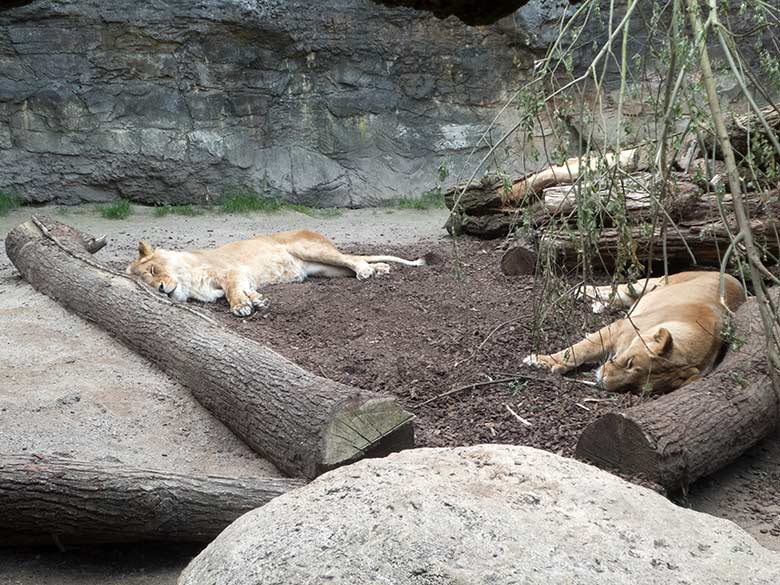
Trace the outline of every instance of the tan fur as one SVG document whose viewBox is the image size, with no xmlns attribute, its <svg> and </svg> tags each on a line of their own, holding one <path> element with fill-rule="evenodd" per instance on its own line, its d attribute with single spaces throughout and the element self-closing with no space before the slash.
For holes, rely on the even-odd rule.
<svg viewBox="0 0 780 585">
<path fill-rule="evenodd" d="M 547 368 L 556 373 L 563 373 L 583 364 L 607 360 L 595 375 L 602 388 L 613 391 L 618 389 L 647 390 L 659 393 L 671 391 L 704 375 L 713 367 L 722 346 L 721 334 L 729 311 L 735 311 L 746 298 L 738 281 L 729 275 L 724 276 L 724 300 L 720 302 L 720 275 L 716 272 L 683 272 L 667 278 L 654 278 L 632 285 L 619 285 L 613 292 L 612 287 L 586 287 L 581 294 L 594 300 L 594 311 L 606 305 L 628 307 L 636 301 L 627 318 L 616 321 L 568 348 L 551 355 L 529 355 L 523 363 Z"/>
<path fill-rule="evenodd" d="M 256 308 L 266 307 L 269 301 L 256 290 L 270 284 L 300 282 L 311 276 L 337 277 L 342 276 L 355 276 L 360 280 L 389 272 L 389 266 L 384 262 L 394 262 L 411 266 L 425 265 L 424 259 L 411 261 L 393 256 L 360 256 L 343 254 L 328 240 L 320 234 L 305 230 L 279 233 L 231 243 L 212 250 L 181 252 L 153 248 L 148 242 L 139 241 L 139 257 L 128 266 L 127 272 L 140 278 L 154 289 L 177 301 L 186 301 L 189 297 L 209 303 L 225 295 L 233 314 L 246 317 Z"/>
</svg>

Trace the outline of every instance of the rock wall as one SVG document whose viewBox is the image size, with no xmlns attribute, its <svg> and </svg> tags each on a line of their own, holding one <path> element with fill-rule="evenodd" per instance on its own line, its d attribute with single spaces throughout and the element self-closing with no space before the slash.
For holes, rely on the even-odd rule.
<svg viewBox="0 0 780 585">
<path fill-rule="evenodd" d="M 369 0 L 324 0 L 314 3 L 301 0 L 155 0 L 118 3 L 112 0 L 35 0 L 29 4 L 0 11 L 0 191 L 10 191 L 31 202 L 55 201 L 68 203 L 109 200 L 120 196 L 144 203 L 213 202 L 229 191 L 252 191 L 307 204 L 327 206 L 366 206 L 393 197 L 418 195 L 436 185 L 439 165 L 445 162 L 451 171 L 460 170 L 467 154 L 508 97 L 527 76 L 544 43 L 535 43 L 526 22 L 538 23 L 540 9 L 567 5 L 567 1 L 534 0 L 515 14 L 491 26 L 469 27 L 453 17 L 444 20 L 409 8 L 390 8 Z M 512 120 L 506 119 L 493 134 L 494 141 Z M 515 158 L 506 170 L 519 173 Z"/>
</svg>

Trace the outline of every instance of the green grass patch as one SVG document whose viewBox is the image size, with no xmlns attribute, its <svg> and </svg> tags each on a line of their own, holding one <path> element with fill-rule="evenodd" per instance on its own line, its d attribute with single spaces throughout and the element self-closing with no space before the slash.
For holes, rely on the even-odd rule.
<svg viewBox="0 0 780 585">
<path fill-rule="evenodd" d="M 189 204 L 184 204 L 182 205 L 166 205 L 153 208 L 153 215 L 156 217 L 164 217 L 170 215 L 190 216 L 191 217 L 201 215 L 205 212 L 202 209 Z"/>
<path fill-rule="evenodd" d="M 334 208 L 314 208 L 303 205 L 288 203 L 276 198 L 264 197 L 251 193 L 234 193 L 225 195 L 221 203 L 221 208 L 224 213 L 243 214 L 255 212 L 272 213 L 283 211 L 293 211 L 319 218 L 329 218 L 341 216 L 342 210 Z"/>
<path fill-rule="evenodd" d="M 12 194 L 4 192 L 0 192 L 0 216 L 4 216 L 21 205 L 21 200 L 16 196 Z"/>
<path fill-rule="evenodd" d="M 126 219 L 133 212 L 129 201 L 127 200 L 121 199 L 111 203 L 100 206 L 100 214 L 107 219 L 117 220 Z"/>
<path fill-rule="evenodd" d="M 313 217 L 320 218 L 333 218 L 341 216 L 343 212 L 341 209 L 335 208 L 314 208 L 297 204 L 283 204 L 282 208 L 287 210 L 294 211 Z"/>
<path fill-rule="evenodd" d="M 283 203 L 277 199 L 262 197 L 252 193 L 244 194 L 242 193 L 226 194 L 222 201 L 221 205 L 223 213 L 239 214 L 255 212 L 264 212 L 268 213 L 280 211 L 283 207 Z"/>
<path fill-rule="evenodd" d="M 401 209 L 414 209 L 418 210 L 439 209 L 445 207 L 444 195 L 439 189 L 426 192 L 418 197 L 402 197 L 395 202 L 396 206 Z"/>
</svg>

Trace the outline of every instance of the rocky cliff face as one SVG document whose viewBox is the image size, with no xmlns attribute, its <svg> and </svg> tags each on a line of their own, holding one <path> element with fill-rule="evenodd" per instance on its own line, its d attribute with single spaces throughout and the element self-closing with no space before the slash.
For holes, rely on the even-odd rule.
<svg viewBox="0 0 780 585">
<path fill-rule="evenodd" d="M 209 202 L 230 191 L 252 191 L 307 204 L 361 206 L 404 195 L 417 195 L 435 185 L 441 162 L 456 170 L 505 101 L 527 75 L 543 43 L 534 44 L 526 22 L 538 23 L 540 11 L 567 5 L 567 1 L 534 0 L 515 14 L 487 27 L 470 27 L 452 17 L 443 21 L 426 12 L 384 6 L 369 0 L 325 0 L 315 3 L 298 0 L 153 0 L 146 2 L 115 2 L 111 0 L 38 0 L 0 12 L 0 190 L 15 192 L 27 200 L 71 202 L 110 199 L 120 196 L 147 203 Z M 505 130 L 500 122 L 494 140 Z"/>
</svg>

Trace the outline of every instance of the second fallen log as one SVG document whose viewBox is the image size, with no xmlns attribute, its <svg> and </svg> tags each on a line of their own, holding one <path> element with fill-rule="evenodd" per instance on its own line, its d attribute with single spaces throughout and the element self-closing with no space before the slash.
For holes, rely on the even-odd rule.
<svg viewBox="0 0 780 585">
<path fill-rule="evenodd" d="M 101 464 L 54 457 L 43 458 L 26 455 L 2 455 L 0 459 L 0 546 L 17 545 L 53 545 L 133 542 L 138 541 L 209 542 L 238 517 L 305 483 L 301 480 L 281 478 L 242 478 L 192 475 L 113 464 Z"/>
</svg>

